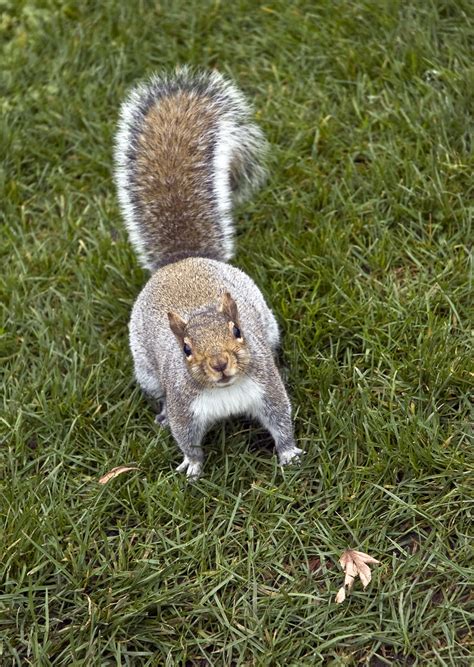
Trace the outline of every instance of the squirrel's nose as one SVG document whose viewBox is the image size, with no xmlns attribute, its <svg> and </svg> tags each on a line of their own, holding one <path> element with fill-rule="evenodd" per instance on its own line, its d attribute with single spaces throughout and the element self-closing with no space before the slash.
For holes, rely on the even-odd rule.
<svg viewBox="0 0 474 667">
<path fill-rule="evenodd" d="M 222 372 L 227 368 L 228 362 L 227 358 L 223 356 L 218 356 L 213 358 L 212 358 L 210 362 L 210 365 L 212 369 L 218 372 Z"/>
</svg>

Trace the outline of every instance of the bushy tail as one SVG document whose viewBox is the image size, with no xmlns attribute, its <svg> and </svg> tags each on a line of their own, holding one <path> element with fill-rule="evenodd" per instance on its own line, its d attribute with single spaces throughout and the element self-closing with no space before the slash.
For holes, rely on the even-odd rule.
<svg viewBox="0 0 474 667">
<path fill-rule="evenodd" d="M 122 106 L 116 139 L 115 172 L 119 200 L 131 240 L 143 266 L 153 271 L 163 265 L 191 256 L 200 256 L 226 261 L 233 255 L 232 203 L 243 200 L 264 181 L 265 173 L 262 163 L 266 142 L 262 132 L 251 119 L 251 109 L 241 92 L 229 81 L 216 72 L 195 73 L 188 68 L 179 68 L 173 74 L 155 76 L 133 89 Z"/>
</svg>

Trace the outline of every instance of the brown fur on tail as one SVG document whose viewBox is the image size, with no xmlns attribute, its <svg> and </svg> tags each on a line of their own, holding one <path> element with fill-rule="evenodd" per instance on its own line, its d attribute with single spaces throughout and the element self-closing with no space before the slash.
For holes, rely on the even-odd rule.
<svg viewBox="0 0 474 667">
<path fill-rule="evenodd" d="M 122 108 L 116 142 L 116 176 L 119 198 L 131 240 L 144 266 L 152 270 L 187 257 L 204 257 L 225 261 L 233 255 L 233 241 L 232 202 L 261 183 L 265 174 L 259 160 L 266 146 L 261 130 L 250 120 L 250 109 L 238 89 L 216 72 L 196 74 L 183 67 L 170 76 L 156 76 L 133 90 Z"/>
</svg>

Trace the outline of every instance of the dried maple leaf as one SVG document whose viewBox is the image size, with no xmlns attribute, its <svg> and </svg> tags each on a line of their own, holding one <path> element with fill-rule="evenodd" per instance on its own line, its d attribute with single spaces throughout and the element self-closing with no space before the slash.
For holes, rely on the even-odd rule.
<svg viewBox="0 0 474 667">
<path fill-rule="evenodd" d="M 106 484 L 111 480 L 125 472 L 133 470 L 139 470 L 139 467 L 127 466 L 119 466 L 112 469 L 100 478 L 99 481 L 100 484 Z"/>
<path fill-rule="evenodd" d="M 346 596 L 346 591 L 349 592 L 352 588 L 355 579 L 358 575 L 361 580 L 364 590 L 371 581 L 371 572 L 369 564 L 378 564 L 379 561 L 365 553 L 356 550 L 348 549 L 340 557 L 339 562 L 345 573 L 344 585 L 338 592 L 335 600 L 337 604 L 343 602 Z"/>
</svg>

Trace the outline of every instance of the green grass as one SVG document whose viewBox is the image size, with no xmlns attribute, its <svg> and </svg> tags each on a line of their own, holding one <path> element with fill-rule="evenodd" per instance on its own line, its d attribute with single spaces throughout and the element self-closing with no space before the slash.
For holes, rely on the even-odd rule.
<svg viewBox="0 0 474 667">
<path fill-rule="evenodd" d="M 2 135 L 2 355 L 5 372 L 0 457 L 0 665 L 231 665 L 472 665 L 472 422 L 470 391 L 473 385 L 471 247 L 474 81 L 472 62 L 474 10 L 469 0 L 342 1 L 126 2 L 3 1 L 0 6 Z M 180 458 L 171 437 L 155 430 L 152 412 L 133 383 L 126 331 L 130 308 L 146 278 L 133 255 L 121 223 L 112 180 L 112 144 L 118 106 L 130 84 L 152 71 L 178 63 L 217 67 L 234 78 L 254 101 L 259 121 L 272 145 L 271 178 L 258 196 L 239 211 L 237 264 L 250 274 L 266 294 L 282 326 L 284 371 L 294 406 L 296 435 L 307 452 L 300 469 L 279 470 L 268 435 L 240 420 L 217 427 L 208 437 L 205 478 L 193 487 L 173 471 Z M 343 577 L 336 561 L 347 545 L 364 550 L 381 560 L 366 591 L 358 584 L 343 606 L 333 602 Z M 140 467 L 101 487 L 97 479 L 110 468 L 131 463 Z"/>
</svg>

